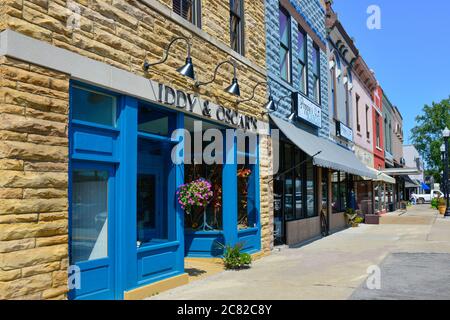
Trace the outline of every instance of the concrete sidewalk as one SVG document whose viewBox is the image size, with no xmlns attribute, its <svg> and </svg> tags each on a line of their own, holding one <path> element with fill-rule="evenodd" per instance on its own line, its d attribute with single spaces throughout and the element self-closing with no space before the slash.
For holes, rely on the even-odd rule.
<svg viewBox="0 0 450 320">
<path fill-rule="evenodd" d="M 243 299 L 350 299 L 357 289 L 361 290 L 368 275 L 366 270 L 371 266 L 376 265 L 381 267 L 385 259 L 394 253 L 441 253 L 450 254 L 450 221 L 437 216 L 437 211 L 429 209 L 429 205 L 412 207 L 407 213 L 395 216 L 395 223 L 388 223 L 380 225 L 366 225 L 346 230 L 297 249 L 283 249 L 255 262 L 250 270 L 236 271 L 226 271 L 158 295 L 150 299 L 187 299 L 202 300 L 215 299 L 220 300 Z M 422 269 L 420 285 L 427 286 L 427 269 Z M 384 218 L 388 222 L 391 216 Z"/>
</svg>

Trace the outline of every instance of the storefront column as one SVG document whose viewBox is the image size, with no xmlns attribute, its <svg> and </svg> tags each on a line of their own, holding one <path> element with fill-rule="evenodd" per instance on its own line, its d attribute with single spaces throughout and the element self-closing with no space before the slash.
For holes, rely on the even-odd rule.
<svg viewBox="0 0 450 320">
<path fill-rule="evenodd" d="M 174 204 L 173 205 L 174 214 L 169 214 L 173 220 L 173 226 L 172 232 L 176 233 L 176 238 L 179 243 L 179 248 L 177 252 L 176 266 L 175 269 L 181 272 L 184 272 L 185 244 L 184 211 L 178 203 L 176 193 L 178 189 L 185 181 L 184 164 L 180 163 L 178 164 L 172 164 L 169 175 L 169 184 L 168 188 L 170 191 L 168 205 Z M 176 129 L 184 129 L 184 113 L 178 112 L 176 119 Z M 179 145 L 179 148 L 184 149 L 184 140 L 183 145 Z M 178 156 L 185 157 L 184 153 Z M 171 184 L 175 181 L 175 185 Z"/>
<path fill-rule="evenodd" d="M 238 236 L 237 197 L 237 164 L 236 143 L 226 146 L 226 159 L 223 170 L 223 228 L 225 244 L 233 246 L 237 244 L 238 240 Z"/>
<path fill-rule="evenodd" d="M 124 196 L 119 197 L 119 210 L 117 228 L 118 241 L 117 252 L 118 256 L 125 259 L 119 259 L 117 274 L 121 274 L 125 277 L 124 281 L 119 282 L 119 286 L 124 286 L 118 290 L 121 295 L 124 290 L 129 289 L 135 286 L 137 281 L 137 251 L 136 247 L 137 231 L 136 209 L 137 175 L 137 136 L 138 110 L 138 104 L 136 99 L 129 97 L 123 97 L 123 104 L 120 116 L 121 131 L 120 140 L 120 164 L 117 173 L 119 193 Z"/>
</svg>

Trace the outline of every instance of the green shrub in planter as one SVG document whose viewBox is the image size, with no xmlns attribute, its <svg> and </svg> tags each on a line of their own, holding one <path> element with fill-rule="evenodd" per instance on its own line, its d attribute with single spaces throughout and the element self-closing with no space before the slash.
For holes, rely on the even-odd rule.
<svg viewBox="0 0 450 320">
<path fill-rule="evenodd" d="M 357 224 L 360 224 L 364 222 L 364 219 L 361 217 L 359 216 L 355 218 L 353 222 Z"/>
<path fill-rule="evenodd" d="M 438 200 L 437 198 L 433 198 L 431 202 L 431 207 L 435 209 L 438 209 Z"/>
<path fill-rule="evenodd" d="M 219 244 L 224 248 L 223 262 L 226 269 L 231 270 L 238 270 L 244 268 L 246 268 L 250 266 L 252 262 L 252 258 L 250 254 L 241 252 L 244 244 L 240 243 L 234 246 Z"/>
</svg>

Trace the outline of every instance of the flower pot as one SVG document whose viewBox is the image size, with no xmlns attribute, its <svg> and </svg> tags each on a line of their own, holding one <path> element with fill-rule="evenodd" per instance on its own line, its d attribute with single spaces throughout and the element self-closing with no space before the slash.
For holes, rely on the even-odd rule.
<svg viewBox="0 0 450 320">
<path fill-rule="evenodd" d="M 442 215 L 444 215 L 446 212 L 446 208 L 447 210 L 446 206 L 438 206 L 439 213 Z"/>
</svg>

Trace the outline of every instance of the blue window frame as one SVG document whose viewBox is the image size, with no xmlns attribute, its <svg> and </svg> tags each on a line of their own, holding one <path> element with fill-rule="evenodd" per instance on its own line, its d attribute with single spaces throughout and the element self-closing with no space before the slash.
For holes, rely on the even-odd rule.
<svg viewBox="0 0 450 320">
<path fill-rule="evenodd" d="M 71 92 L 72 96 L 72 106 L 71 113 L 72 119 L 85 122 L 114 127 L 117 125 L 117 100 L 115 96 L 106 94 L 102 92 L 88 89 L 77 86 L 72 86 Z"/>
</svg>

